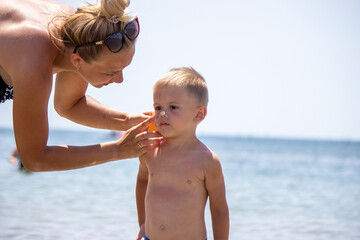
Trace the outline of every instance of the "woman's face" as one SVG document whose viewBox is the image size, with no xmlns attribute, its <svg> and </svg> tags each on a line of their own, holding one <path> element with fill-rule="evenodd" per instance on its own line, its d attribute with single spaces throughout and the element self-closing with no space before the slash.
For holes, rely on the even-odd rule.
<svg viewBox="0 0 360 240">
<path fill-rule="evenodd" d="M 100 88 L 107 85 L 111 83 L 119 83 L 123 82 L 123 75 L 122 70 L 130 64 L 133 58 L 135 51 L 134 45 L 124 49 L 117 53 L 113 53 L 107 50 L 104 50 L 96 61 L 92 61 L 91 63 L 86 63 L 85 61 L 81 61 L 80 66 L 79 73 L 88 83 L 97 88 Z"/>
</svg>

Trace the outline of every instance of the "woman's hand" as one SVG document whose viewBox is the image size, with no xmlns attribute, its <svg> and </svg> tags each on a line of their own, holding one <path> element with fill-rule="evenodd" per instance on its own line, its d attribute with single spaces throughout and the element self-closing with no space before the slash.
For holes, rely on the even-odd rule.
<svg viewBox="0 0 360 240">
<path fill-rule="evenodd" d="M 149 111 L 150 112 L 144 112 L 140 114 L 128 114 L 127 119 L 129 127 L 130 128 L 135 126 L 144 121 L 153 115 L 153 112 Z"/>
<path fill-rule="evenodd" d="M 118 159 L 134 158 L 141 156 L 151 149 L 156 148 L 160 144 L 163 139 L 161 135 L 156 132 L 147 132 L 146 130 L 149 126 L 154 120 L 154 117 L 146 116 L 146 120 L 131 128 L 125 132 L 121 139 L 118 140 L 118 149 L 117 147 Z"/>
</svg>

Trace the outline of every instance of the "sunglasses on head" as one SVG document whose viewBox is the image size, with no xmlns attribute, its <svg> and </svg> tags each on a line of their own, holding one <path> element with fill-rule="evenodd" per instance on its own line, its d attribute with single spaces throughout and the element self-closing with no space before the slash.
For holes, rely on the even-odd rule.
<svg viewBox="0 0 360 240">
<path fill-rule="evenodd" d="M 79 47 L 81 47 L 96 45 L 100 45 L 105 44 L 111 52 L 115 53 L 119 52 L 122 48 L 124 43 L 124 36 L 126 36 L 129 40 L 133 40 L 136 39 L 139 34 L 140 28 L 138 19 L 137 17 L 128 23 L 127 23 L 123 31 L 116 32 L 110 35 L 103 40 L 98 41 L 90 43 L 83 44 L 76 46 L 73 52 L 73 53 L 77 53 L 76 52 Z"/>
</svg>

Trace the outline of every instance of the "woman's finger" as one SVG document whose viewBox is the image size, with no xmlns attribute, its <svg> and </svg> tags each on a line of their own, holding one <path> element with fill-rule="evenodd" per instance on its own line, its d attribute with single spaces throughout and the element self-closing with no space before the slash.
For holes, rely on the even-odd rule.
<svg viewBox="0 0 360 240">
<path fill-rule="evenodd" d="M 146 130 L 153 121 L 154 121 L 155 117 L 153 116 L 154 117 L 150 117 L 144 121 L 134 127 L 132 128 L 134 128 L 134 132 L 138 133 L 137 134 Z"/>
<path fill-rule="evenodd" d="M 136 141 L 139 148 L 146 147 L 156 144 L 159 144 L 163 139 L 163 137 L 157 132 L 149 132 L 145 131 L 140 133 L 135 136 L 135 141 Z"/>
<path fill-rule="evenodd" d="M 151 138 L 140 140 L 137 142 L 138 147 L 141 148 L 155 147 L 159 145 L 163 139 L 162 137 L 159 137 L 155 138 Z"/>
<path fill-rule="evenodd" d="M 150 117 L 154 115 L 154 112 L 152 111 L 148 111 L 141 113 L 145 115 L 147 116 L 151 116 Z"/>
<path fill-rule="evenodd" d="M 162 137 L 160 134 L 160 133 L 152 131 L 151 132 L 145 131 L 142 132 L 137 134 L 136 139 L 138 141 L 145 139 L 151 138 L 155 138 Z"/>
<path fill-rule="evenodd" d="M 139 149 L 144 148 L 150 147 L 157 146 L 160 144 L 163 139 L 163 138 L 159 133 L 155 132 L 141 132 L 143 133 L 139 133 L 135 138 L 135 140 Z"/>
</svg>

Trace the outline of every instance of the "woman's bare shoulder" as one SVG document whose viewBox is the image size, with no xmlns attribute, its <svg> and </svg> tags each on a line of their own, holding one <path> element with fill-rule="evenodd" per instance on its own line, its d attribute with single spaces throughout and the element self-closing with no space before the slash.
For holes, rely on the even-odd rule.
<svg viewBox="0 0 360 240">
<path fill-rule="evenodd" d="M 56 56 L 58 51 L 51 40 L 48 33 L 39 27 L 27 24 L 21 24 L 5 31 L 0 34 L 0 53 L 1 51 L 0 60 L 0 65 L 12 75 L 11 72 L 17 71 L 20 68 L 24 70 L 28 70 L 35 67 L 40 71 L 44 68 L 51 68 L 53 60 Z"/>
<path fill-rule="evenodd" d="M 43 19 L 46 22 L 56 14 L 62 13 L 69 14 L 74 12 L 75 10 L 70 6 L 60 2 L 49 0 L 35 0 L 37 1 L 31 0 L 13 0 L 9 1 L 0 1 L 0 24 L 2 24 L 6 21 L 16 22 L 20 21 L 29 20 L 33 20 L 37 21 L 41 23 Z"/>
<path fill-rule="evenodd" d="M 18 0 L 0 2 L 0 66 L 7 71 L 8 71 L 9 75 L 17 69 L 21 67 L 26 69 L 37 68 L 40 72 L 42 68 L 46 71 L 52 67 L 52 60 L 56 57 L 58 50 L 51 40 L 48 30 L 48 23 L 53 15 L 60 12 L 62 7 L 67 12 L 71 11 L 71 8 L 59 3 L 47 1 L 25 1 L 16 6 L 14 5 Z M 28 14 L 25 13 L 24 6 L 28 8 Z"/>
</svg>

